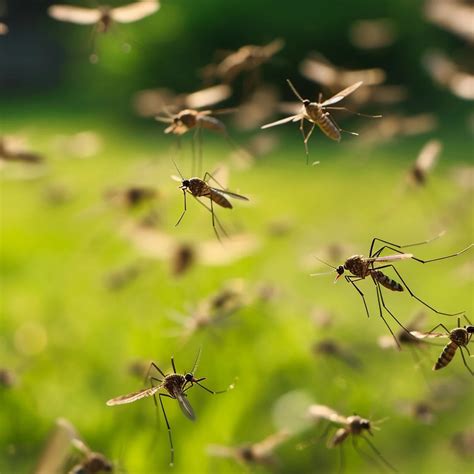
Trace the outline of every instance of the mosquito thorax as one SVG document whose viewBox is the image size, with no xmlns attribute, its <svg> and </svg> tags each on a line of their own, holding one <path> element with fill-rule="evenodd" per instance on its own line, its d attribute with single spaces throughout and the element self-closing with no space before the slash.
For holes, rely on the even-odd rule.
<svg viewBox="0 0 474 474">
<path fill-rule="evenodd" d="M 449 336 L 451 341 L 453 342 L 459 346 L 464 346 L 468 344 L 469 340 L 469 333 L 466 328 L 456 328 L 451 331 Z"/>
<path fill-rule="evenodd" d="M 349 424 L 352 432 L 355 433 L 359 433 L 364 430 L 366 430 L 370 431 L 371 425 L 370 426 L 370 421 L 366 419 L 364 419 L 357 415 L 355 415 L 347 418 Z"/>
<path fill-rule="evenodd" d="M 253 449 L 252 445 L 244 445 L 239 448 L 239 454 L 241 455 L 242 459 L 248 462 L 251 462 L 255 460 L 255 453 Z"/>
</svg>

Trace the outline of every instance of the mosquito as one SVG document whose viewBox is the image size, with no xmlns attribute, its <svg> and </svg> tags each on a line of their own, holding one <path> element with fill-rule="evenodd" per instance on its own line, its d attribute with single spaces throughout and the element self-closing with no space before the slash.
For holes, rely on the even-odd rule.
<svg viewBox="0 0 474 474">
<path fill-rule="evenodd" d="M 173 179 L 181 183 L 180 189 L 183 191 L 184 209 L 175 226 L 178 226 L 187 211 L 186 197 L 186 193 L 190 194 L 212 214 L 212 224 L 216 235 L 219 241 L 221 240 L 217 230 L 216 223 L 226 237 L 227 235 L 222 225 L 215 214 L 214 209 L 214 203 L 224 208 L 233 209 L 231 202 L 227 199 L 228 197 L 248 201 L 248 198 L 239 194 L 224 189 L 220 184 L 210 173 L 206 172 L 203 179 L 193 177 L 189 179 L 185 179 L 181 174 L 178 168 L 176 168 L 181 177 L 172 176 Z M 210 201 L 210 207 L 198 199 L 200 197 L 207 197 Z M 208 182 L 211 178 L 221 189 L 209 186 Z"/>
<path fill-rule="evenodd" d="M 356 90 L 363 84 L 363 81 L 359 81 L 352 85 L 344 89 L 323 102 L 321 93 L 320 92 L 318 102 L 312 102 L 308 99 L 303 99 L 289 79 L 286 80 L 293 92 L 303 105 L 299 113 L 269 124 L 264 125 L 260 128 L 264 129 L 290 122 L 300 122 L 300 128 L 303 138 L 307 160 L 309 155 L 308 146 L 308 141 L 316 125 L 320 128 L 323 133 L 331 139 L 338 142 L 340 141 L 342 131 L 357 136 L 357 132 L 349 132 L 341 129 L 327 110 L 344 110 L 353 112 L 344 107 L 332 107 L 332 105 L 337 103 Z M 311 123 L 311 127 L 307 134 L 303 126 L 305 120 Z M 367 116 L 372 118 L 380 118 L 381 114 L 374 116 Z M 366 116 L 367 115 L 356 113 L 358 115 Z"/>
<path fill-rule="evenodd" d="M 213 116 L 232 113 L 237 109 L 230 108 L 217 110 L 198 110 L 189 108 L 184 109 L 177 113 L 173 114 L 165 109 L 166 115 L 156 115 L 154 119 L 160 122 L 169 124 L 167 128 L 164 130 L 165 134 L 173 134 L 179 137 L 185 134 L 191 130 L 194 130 L 192 145 L 193 163 L 192 172 L 195 173 L 195 164 L 197 160 L 197 169 L 199 173 L 201 172 L 202 160 L 202 129 L 206 129 L 219 134 L 223 135 L 230 144 L 238 149 L 238 147 L 232 140 L 229 135 L 225 123 Z"/>
<path fill-rule="evenodd" d="M 332 448 L 339 446 L 340 450 L 341 470 L 343 465 L 343 454 L 342 447 L 345 440 L 350 436 L 355 450 L 362 456 L 373 462 L 373 458 L 361 450 L 357 445 L 357 439 L 363 439 L 375 454 L 383 463 L 387 467 L 393 471 L 397 471 L 382 455 L 372 442 L 364 435 L 367 433 L 373 436 L 372 429 L 379 430 L 377 423 L 381 423 L 383 420 L 376 422 L 372 422 L 357 415 L 346 417 L 341 415 L 331 408 L 324 405 L 316 405 L 310 405 L 308 412 L 310 417 L 314 420 L 324 419 L 330 422 L 322 437 L 325 436 L 332 425 L 341 425 L 334 434 L 334 436 L 328 440 L 327 447 Z"/>
<path fill-rule="evenodd" d="M 335 267 L 320 260 L 323 263 L 333 268 L 337 274 L 335 282 L 343 275 L 346 281 L 354 287 L 360 295 L 363 301 L 367 316 L 370 316 L 364 294 L 356 284 L 357 281 L 363 280 L 367 277 L 371 277 L 376 288 L 376 292 L 380 316 L 392 335 L 399 349 L 401 349 L 400 344 L 392 330 L 383 316 L 382 306 L 403 330 L 409 334 L 410 332 L 396 317 L 388 308 L 385 304 L 381 287 L 396 292 L 403 292 L 404 288 L 408 291 L 410 295 L 435 313 L 448 316 L 457 316 L 464 313 L 464 311 L 453 313 L 449 313 L 438 310 L 424 301 L 413 293 L 393 263 L 410 259 L 423 264 L 455 257 L 465 252 L 473 246 L 473 244 L 456 253 L 445 256 L 424 260 L 416 257 L 412 254 L 402 252 L 401 249 L 426 244 L 435 240 L 443 235 L 443 232 L 434 238 L 421 242 L 409 244 L 401 245 L 377 238 L 373 238 L 369 252 L 369 258 L 362 255 L 354 255 L 348 258 L 343 265 Z M 402 284 L 401 284 L 389 277 L 381 270 L 391 269 L 396 273 Z M 394 255 L 381 256 L 382 252 L 387 249 L 398 253 Z M 374 251 L 374 247 L 376 242 L 384 244 L 378 249 Z M 345 271 L 349 271 L 350 275 L 344 275 Z M 312 274 L 315 276 L 320 274 Z"/>
<path fill-rule="evenodd" d="M 285 431 L 280 431 L 270 435 L 264 439 L 258 442 L 252 444 L 248 443 L 236 446 L 209 445 L 207 450 L 209 454 L 213 456 L 233 459 L 242 465 L 258 464 L 269 467 L 277 467 L 277 459 L 273 451 L 277 448 L 289 438 L 289 433 Z"/>
<path fill-rule="evenodd" d="M 158 394 L 159 400 L 167 428 L 170 448 L 170 466 L 174 466 L 174 448 L 172 438 L 171 428 L 162 401 L 163 397 L 176 399 L 184 415 L 189 419 L 194 421 L 196 417 L 194 411 L 187 398 L 187 391 L 195 385 L 200 387 L 209 393 L 214 395 L 226 392 L 228 390 L 217 391 L 213 391 L 201 384 L 202 381 L 206 380 L 206 377 L 195 378 L 195 375 L 201 354 L 201 350 L 199 350 L 194 364 L 192 370 L 184 375 L 177 373 L 173 357 L 171 357 L 171 362 L 173 373 L 169 374 L 165 374 L 154 362 L 151 363 L 147 372 L 146 380 L 150 381 L 150 387 L 111 399 L 105 403 L 109 406 L 113 406 L 131 403 L 146 397 L 153 396 L 155 407 L 157 407 L 156 393 Z M 150 371 L 154 369 L 164 378 L 161 379 L 150 375 Z M 157 393 L 164 389 L 167 393 Z M 157 382 L 160 385 L 153 385 Z"/>
<path fill-rule="evenodd" d="M 471 358 L 471 355 L 468 346 L 474 332 L 474 327 L 465 316 L 468 325 L 461 327 L 460 320 L 458 317 L 458 327 L 451 330 L 448 330 L 446 326 L 441 323 L 436 326 L 430 331 L 426 333 L 412 330 L 411 335 L 417 339 L 436 338 L 449 338 L 450 342 L 445 346 L 437 361 L 433 367 L 433 370 L 438 370 L 447 366 L 455 356 L 457 349 L 459 349 L 465 366 L 471 375 L 474 375 L 474 371 L 468 366 L 464 351 L 465 350 Z M 440 327 L 444 329 L 446 333 L 435 333 L 434 331 Z"/>
<path fill-rule="evenodd" d="M 161 4 L 156 0 L 141 0 L 121 7 L 113 8 L 107 5 L 101 5 L 96 8 L 87 8 L 64 4 L 53 5 L 48 8 L 48 15 L 55 19 L 61 21 L 84 25 L 95 25 L 92 34 L 92 42 L 94 43 L 96 33 L 107 33 L 115 23 L 131 23 L 142 19 L 154 13 L 159 10 Z M 98 61 L 97 53 L 93 52 L 90 57 L 90 61 L 94 63 Z"/>
</svg>

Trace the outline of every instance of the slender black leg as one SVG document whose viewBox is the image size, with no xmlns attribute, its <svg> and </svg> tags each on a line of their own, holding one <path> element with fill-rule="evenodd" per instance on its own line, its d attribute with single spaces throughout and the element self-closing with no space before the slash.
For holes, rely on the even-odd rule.
<svg viewBox="0 0 474 474">
<path fill-rule="evenodd" d="M 439 323 L 434 328 L 429 331 L 428 330 L 428 334 L 433 333 L 438 327 L 442 327 L 446 332 L 449 336 L 450 332 L 444 325 L 445 324 Z"/>
<path fill-rule="evenodd" d="M 151 362 L 149 367 L 145 378 L 145 382 L 147 382 L 149 378 L 150 373 L 153 368 L 156 370 L 165 378 L 166 376 L 160 368 L 153 362 Z"/>
<path fill-rule="evenodd" d="M 366 302 L 365 297 L 363 293 L 354 282 L 359 281 L 362 279 L 358 277 L 350 276 L 346 275 L 345 277 L 346 281 L 347 281 L 353 285 L 362 298 L 364 305 L 366 311 L 367 317 L 370 317 L 369 311 Z"/>
<path fill-rule="evenodd" d="M 305 148 L 306 157 L 307 163 L 308 165 L 309 153 L 308 148 L 306 140 L 306 135 L 304 127 L 305 120 L 304 117 L 302 117 L 300 122 L 300 126 L 299 128 L 302 135 Z"/>
<path fill-rule="evenodd" d="M 379 314 L 387 328 L 388 328 L 399 350 L 401 350 L 401 347 L 399 342 L 392 330 L 383 316 L 382 306 L 381 291 L 378 284 L 375 280 L 373 280 L 376 287 L 376 291 L 378 304 L 379 308 Z"/>
<path fill-rule="evenodd" d="M 221 242 L 222 242 L 217 230 L 215 222 L 215 215 L 213 205 L 213 201 L 214 200 L 210 199 L 210 203 L 212 220 L 212 225 L 216 236 L 220 243 Z"/>
<path fill-rule="evenodd" d="M 367 453 L 362 450 L 358 445 L 355 437 L 351 435 L 352 444 L 354 449 L 359 455 L 359 456 L 377 467 L 379 467 L 375 459 Z"/>
<path fill-rule="evenodd" d="M 472 375 L 474 375 L 474 371 L 471 369 L 467 363 L 463 350 L 464 348 L 460 346 L 459 348 L 460 350 L 463 361 L 464 364 L 467 369 L 470 373 Z M 467 346 L 465 349 L 467 350 Z"/>
<path fill-rule="evenodd" d="M 160 393 L 159 396 L 160 403 L 165 420 L 168 432 L 169 441 L 170 447 L 170 466 L 174 466 L 174 445 L 173 447 L 171 428 L 166 414 L 162 400 L 163 397 L 172 398 L 171 396 L 166 394 Z"/>
<path fill-rule="evenodd" d="M 209 180 L 213 180 L 221 189 L 225 191 L 226 189 L 211 173 L 207 172 L 206 172 L 203 179 L 205 182 L 209 182 Z M 218 171 L 219 169 L 218 167 L 214 172 Z"/>
<path fill-rule="evenodd" d="M 172 355 L 171 359 L 171 363 L 173 370 L 173 371 L 175 375 L 177 373 L 174 361 L 174 357 Z"/>
<path fill-rule="evenodd" d="M 427 244 L 441 237 L 444 233 L 440 233 L 440 234 L 433 238 L 420 242 L 401 245 L 397 244 L 378 238 L 374 238 L 372 241 L 369 254 L 369 257 L 372 257 L 374 255 L 372 253 L 374 245 L 376 241 L 387 244 L 391 246 L 397 247 L 399 249 Z"/>
<path fill-rule="evenodd" d="M 222 233 L 227 237 L 228 237 L 228 235 L 217 216 L 217 215 L 214 214 L 214 218 Z M 209 207 L 197 198 L 195 196 L 195 198 L 197 201 L 198 202 L 210 212 L 213 213 L 213 212 L 210 207 Z"/>
<path fill-rule="evenodd" d="M 215 395 L 217 394 L 221 394 L 227 392 L 227 388 L 226 390 L 216 391 L 211 390 L 208 388 L 204 386 L 200 383 L 199 384 L 199 380 L 204 380 L 204 378 L 202 379 L 198 379 L 198 381 L 193 382 L 195 383 L 202 388 L 211 394 Z"/>
<path fill-rule="evenodd" d="M 379 270 L 385 268 L 392 268 L 399 278 L 411 296 L 430 309 L 435 313 L 447 316 L 457 316 L 465 313 L 463 311 L 452 313 L 448 313 L 437 310 L 421 299 L 412 292 L 399 272 L 394 265 L 390 264 L 379 267 L 375 268 L 375 270 Z"/>
<path fill-rule="evenodd" d="M 396 468 L 389 463 L 383 456 L 381 453 L 375 446 L 367 437 L 363 436 L 360 437 L 364 439 L 373 451 L 386 466 L 391 470 L 395 472 L 398 472 Z"/>
<path fill-rule="evenodd" d="M 180 217 L 175 225 L 175 227 L 178 226 L 185 214 L 187 210 L 186 195 L 186 190 L 183 189 L 183 196 L 184 208 L 182 213 Z"/>
<path fill-rule="evenodd" d="M 356 136 L 360 135 L 358 133 L 345 130 L 340 127 L 334 119 L 329 113 L 326 113 L 326 115 L 335 127 L 341 132 L 347 133 L 352 135 Z"/>
</svg>

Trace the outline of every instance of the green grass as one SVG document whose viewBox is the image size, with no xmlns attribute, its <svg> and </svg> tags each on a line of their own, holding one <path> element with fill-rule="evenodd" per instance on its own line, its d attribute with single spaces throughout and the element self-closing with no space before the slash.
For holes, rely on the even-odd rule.
<svg viewBox="0 0 474 474">
<path fill-rule="evenodd" d="M 328 143 L 319 133 L 311 143 L 311 159 L 322 161 L 318 166 L 306 166 L 303 149 L 295 129 L 279 149 L 249 169 L 232 172 L 229 188 L 251 197 L 249 206 L 236 201 L 234 211 L 217 210 L 227 229 L 241 228 L 261 239 L 260 251 L 225 267 L 208 267 L 198 264 L 180 278 L 170 276 L 168 261 L 147 260 L 146 270 L 124 288 L 113 292 L 104 287 L 104 276 L 143 257 L 120 233 L 125 223 L 140 216 L 103 204 L 102 193 L 108 188 L 133 184 L 154 185 L 161 193 L 156 205 L 161 229 L 181 241 L 197 242 L 214 239 L 209 214 L 191 199 L 187 215 L 179 227 L 173 226 L 182 209 L 182 197 L 169 177 L 175 171 L 170 159 L 177 156 L 169 141 L 155 133 L 97 121 L 52 120 L 47 124 L 23 129 L 35 147 L 49 156 L 47 173 L 35 181 L 1 180 L 1 254 L 2 284 L 0 328 L 0 363 L 18 373 L 19 383 L 10 389 L 0 389 L 0 473 L 31 473 L 57 417 L 70 419 L 89 446 L 105 454 L 129 473 L 171 472 L 178 473 L 239 472 L 243 469 L 231 461 L 207 456 L 205 447 L 211 443 L 229 445 L 258 441 L 305 413 L 306 405 L 292 407 L 290 420 L 276 414 L 275 403 L 288 392 L 300 393 L 314 402 L 329 405 L 344 414 L 388 419 L 375 434 L 374 444 L 403 473 L 467 472 L 473 460 L 457 455 L 450 442 L 453 435 L 472 426 L 473 383 L 458 354 L 450 366 L 439 373 L 430 370 L 441 349 L 437 347 L 421 352 L 422 364 L 417 369 L 409 351 L 385 351 L 377 347 L 377 337 L 388 333 L 377 313 L 372 282 L 361 282 L 372 311 L 368 321 L 359 297 L 343 280 L 333 286 L 333 275 L 311 278 L 308 273 L 326 270 L 313 256 L 325 257 L 325 248 L 334 242 L 350 246 L 350 252 L 366 254 L 373 236 L 401 243 L 425 240 L 446 228 L 447 236 L 415 251 L 418 256 L 427 258 L 460 250 L 472 241 L 472 195 L 458 188 L 449 174 L 470 151 L 450 142 L 426 189 L 415 192 L 400 192 L 404 174 L 423 140 L 401 142 L 370 150 L 358 146 L 351 136 L 339 145 Z M 167 372 L 173 354 L 179 371 L 190 370 L 199 346 L 203 349 L 197 376 L 206 376 L 209 388 L 224 389 L 237 378 L 235 389 L 215 398 L 195 387 L 188 394 L 198 418 L 194 424 L 184 417 L 175 401 L 165 400 L 176 449 L 175 467 L 168 468 L 169 452 L 164 422 L 157 429 L 152 399 L 113 409 L 104 404 L 109 398 L 141 388 L 141 381 L 127 372 L 127 366 L 135 359 L 153 360 Z M 278 296 L 270 302 L 253 301 L 229 318 L 229 324 L 196 333 L 186 344 L 168 335 L 176 326 L 169 314 L 184 311 L 237 277 L 244 280 L 250 294 L 262 281 L 276 286 Z M 415 292 L 441 310 L 473 312 L 472 283 L 458 272 L 473 256 L 466 254 L 458 258 L 425 266 L 409 261 L 398 264 L 401 272 Z M 280 448 L 278 472 L 338 472 L 338 450 L 327 450 L 322 441 L 300 452 L 295 446 L 319 435 L 321 426 L 299 431 Z M 93 126 L 104 136 L 105 148 L 95 159 L 79 160 L 62 156 L 50 146 L 53 135 Z M 360 357 L 363 367 L 356 371 L 335 360 L 311 355 L 311 344 L 328 336 L 335 339 Z M 435 399 L 439 407 L 433 426 L 425 426 L 400 412 L 398 405 L 404 401 L 433 398 L 434 387 L 445 387 Z M 386 294 L 387 303 L 404 323 L 423 307 L 407 294 Z M 207 170 L 226 159 L 229 149 L 219 141 L 205 138 L 205 157 Z M 379 472 L 355 453 L 349 441 L 345 449 L 346 472 Z M 43 198 L 46 188 L 61 185 L 72 199 L 53 206 Z M 332 312 L 331 327 L 322 329 L 311 320 L 311 312 L 316 306 Z M 274 220 L 289 220 L 291 230 L 281 237 L 272 236 L 267 229 Z M 455 319 L 429 313 L 425 330 L 440 322 L 454 328 Z M 6 132 L 20 130 L 21 119 L 13 117 Z M 182 158 L 179 165 L 186 171 L 189 163 Z"/>
</svg>

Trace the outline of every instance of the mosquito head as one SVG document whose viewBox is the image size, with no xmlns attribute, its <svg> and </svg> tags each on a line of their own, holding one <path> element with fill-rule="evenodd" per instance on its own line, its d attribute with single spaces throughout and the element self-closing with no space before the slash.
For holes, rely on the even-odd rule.
<svg viewBox="0 0 474 474">
<path fill-rule="evenodd" d="M 337 281 L 344 273 L 345 269 L 343 265 L 339 265 L 336 269 L 337 276 L 336 277 L 335 281 Z"/>
<path fill-rule="evenodd" d="M 467 325 L 469 326 L 465 326 L 466 331 L 470 334 L 474 334 L 474 326 L 472 325 Z"/>
<path fill-rule="evenodd" d="M 180 189 L 186 190 L 185 189 L 189 188 L 190 182 L 188 179 L 183 179 L 182 181 L 182 185 L 180 187 Z"/>
<path fill-rule="evenodd" d="M 195 380 L 194 375 L 191 373 L 186 373 L 185 376 L 185 381 L 191 383 L 193 383 Z"/>
<path fill-rule="evenodd" d="M 310 104 L 310 100 L 306 99 L 305 98 L 302 102 L 304 106 L 304 107 L 308 107 Z"/>
</svg>

